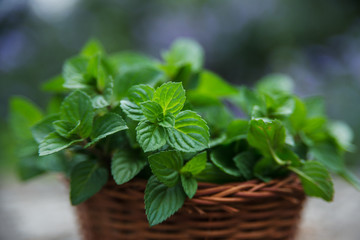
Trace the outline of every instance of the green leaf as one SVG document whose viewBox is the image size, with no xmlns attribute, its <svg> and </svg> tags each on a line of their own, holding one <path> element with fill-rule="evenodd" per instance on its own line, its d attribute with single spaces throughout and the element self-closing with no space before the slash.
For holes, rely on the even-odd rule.
<svg viewBox="0 0 360 240">
<path fill-rule="evenodd" d="M 173 114 L 169 112 L 167 113 L 166 113 L 162 120 L 158 123 L 160 126 L 168 128 L 171 128 L 175 126 L 175 118 Z"/>
<path fill-rule="evenodd" d="M 345 165 L 343 157 L 341 152 L 337 149 L 336 145 L 330 142 L 324 142 L 315 145 L 310 148 L 309 151 L 310 155 L 312 155 L 316 161 L 320 162 L 325 166 L 331 171 L 333 172 L 337 172 L 340 170 L 345 168 Z"/>
<path fill-rule="evenodd" d="M 30 155 L 32 156 L 20 157 L 16 167 L 18 177 L 23 181 L 29 180 L 42 174 L 45 172 L 44 169 L 40 168 L 38 163 L 39 157 L 36 155 Z"/>
<path fill-rule="evenodd" d="M 159 181 L 160 181 L 169 187 L 173 187 L 174 186 L 178 183 L 180 174 L 179 173 L 179 172 L 183 165 L 183 161 L 182 157 L 179 152 L 175 151 L 163 151 L 165 152 L 160 152 L 152 155 L 148 158 L 150 166 L 152 170 L 152 171 Z"/>
<path fill-rule="evenodd" d="M 197 72 L 201 70 L 203 64 L 203 60 L 204 56 L 203 50 L 200 45 L 196 42 L 190 39 L 182 38 L 184 39 L 179 39 L 174 42 L 171 47 L 170 50 L 162 54 L 163 58 L 168 66 L 171 70 L 171 75 L 173 75 L 176 69 L 186 65 L 190 65 L 193 72 Z"/>
<path fill-rule="evenodd" d="M 315 96 L 314 97 L 310 97 L 305 99 L 305 103 L 307 111 L 307 116 L 308 118 L 323 117 L 325 116 L 325 105 L 323 97 Z"/>
<path fill-rule="evenodd" d="M 254 108 L 256 105 L 257 107 L 262 114 L 266 113 L 266 105 L 263 99 L 256 93 L 252 90 L 249 89 L 245 87 L 240 87 L 239 89 L 239 93 L 236 95 L 230 97 L 230 99 L 234 104 L 242 109 L 249 116 L 251 116 Z"/>
<path fill-rule="evenodd" d="M 63 93 L 67 91 L 67 89 L 63 86 L 65 83 L 65 79 L 60 75 L 53 78 L 52 78 L 41 85 L 41 90 L 48 92 L 55 93 Z"/>
<path fill-rule="evenodd" d="M 285 139 L 286 135 L 284 127 L 280 121 L 276 120 L 265 122 L 261 119 L 257 120 L 251 120 L 250 125 L 249 131 L 247 136 L 248 142 L 251 146 L 259 150 L 263 155 L 267 156 L 271 156 L 273 151 L 277 149 L 281 149 L 285 143 Z"/>
<path fill-rule="evenodd" d="M 111 162 L 111 171 L 115 181 L 119 185 L 127 182 L 134 178 L 146 165 L 147 163 L 147 159 L 138 152 L 128 149 L 122 149 L 117 152 L 114 155 Z"/>
<path fill-rule="evenodd" d="M 259 82 L 256 87 L 259 92 L 267 93 L 271 95 L 284 94 L 291 94 L 293 91 L 294 87 L 294 83 L 292 79 L 288 76 L 283 74 L 271 74 L 262 78 Z"/>
<path fill-rule="evenodd" d="M 241 119 L 238 119 L 234 120 L 228 124 L 226 133 L 226 137 L 225 144 L 227 144 L 241 139 L 245 139 L 247 136 L 248 131 L 249 127 L 249 121 Z"/>
<path fill-rule="evenodd" d="M 200 151 L 209 147 L 209 129 L 205 121 L 198 115 L 192 111 L 187 110 L 178 114 L 175 119 L 175 128 L 167 128 L 168 132 L 168 136 L 167 141 L 171 146 L 180 151 L 187 152 L 191 152 Z"/>
<path fill-rule="evenodd" d="M 136 104 L 126 100 L 122 100 L 120 103 L 121 108 L 130 119 L 137 121 L 141 121 L 146 119 L 146 117 L 144 116 L 142 111 L 140 107 Z"/>
<path fill-rule="evenodd" d="M 39 155 L 42 156 L 48 155 L 62 150 L 74 144 L 82 141 L 81 139 L 79 140 L 70 140 L 65 138 L 54 132 L 52 133 L 51 133 L 42 140 L 39 145 Z"/>
<path fill-rule="evenodd" d="M 300 98 L 295 97 L 294 98 L 295 103 L 294 110 L 290 116 L 289 117 L 289 121 L 293 130 L 296 132 L 303 128 L 305 124 L 306 120 L 307 112 L 305 104 L 299 99 Z"/>
<path fill-rule="evenodd" d="M 93 161 L 88 160 L 80 163 L 76 165 L 71 174 L 70 183 L 70 195 L 71 203 L 74 205 L 80 204 L 91 197 L 99 191 L 106 183 L 108 179 L 108 170 L 104 167 L 101 166 L 97 163 Z"/>
<path fill-rule="evenodd" d="M 327 201 L 332 201 L 334 192 L 332 181 L 330 175 L 322 164 L 318 162 L 312 161 L 308 161 L 304 163 L 303 168 L 289 167 L 289 169 L 295 172 L 299 177 L 302 183 L 305 193 L 309 196 L 320 197 Z"/>
<path fill-rule="evenodd" d="M 43 139 L 51 133 L 55 131 L 54 127 L 53 126 L 53 122 L 59 119 L 59 114 L 53 114 L 46 117 L 41 121 L 36 124 L 31 128 L 32 134 L 37 143 L 39 143 L 43 141 Z"/>
<path fill-rule="evenodd" d="M 214 183 L 221 184 L 229 182 L 234 182 L 239 181 L 238 177 L 235 177 L 227 174 L 222 171 L 217 167 L 213 164 L 209 162 L 206 163 L 206 168 L 199 174 L 196 177 L 196 179 L 200 182 L 209 182 Z"/>
<path fill-rule="evenodd" d="M 184 105 L 186 99 L 185 95 L 185 91 L 181 83 L 168 82 L 168 83 L 163 84 L 158 88 L 156 90 L 154 96 L 153 101 L 159 103 L 162 108 L 164 113 L 170 112 L 171 113 L 175 116 L 180 112 Z"/>
<path fill-rule="evenodd" d="M 352 151 L 356 148 L 355 147 L 352 143 L 354 136 L 352 129 L 345 123 L 340 121 L 333 121 L 328 124 L 329 133 L 334 139 L 340 148 L 341 148 L 346 151 Z"/>
<path fill-rule="evenodd" d="M 352 173 L 347 169 L 344 169 L 340 171 L 339 170 L 338 174 L 349 183 L 355 187 L 359 192 L 360 190 L 360 180 L 357 176 Z"/>
<path fill-rule="evenodd" d="M 233 160 L 241 176 L 248 180 L 252 179 L 254 177 L 253 172 L 254 167 L 257 161 L 255 156 L 254 153 L 250 152 L 251 151 L 248 151 L 237 154 L 233 159 Z"/>
<path fill-rule="evenodd" d="M 233 95 L 238 93 L 238 90 L 229 84 L 219 76 L 214 73 L 205 70 L 201 72 L 198 86 L 194 91 L 205 95 L 210 96 L 217 98 L 221 98 Z"/>
<path fill-rule="evenodd" d="M 182 167 L 181 172 L 182 173 L 191 173 L 191 175 L 195 176 L 199 174 L 206 168 L 207 156 L 207 152 L 203 152 L 201 153 L 200 153 L 195 156 Z"/>
<path fill-rule="evenodd" d="M 25 98 L 21 97 L 12 97 L 10 100 L 10 122 L 11 128 L 13 132 L 17 139 L 27 139 L 32 138 L 32 134 L 30 130 L 31 127 L 42 119 L 42 114 L 39 108 L 30 101 Z"/>
<path fill-rule="evenodd" d="M 85 56 L 90 57 L 97 54 L 101 54 L 105 53 L 104 48 L 100 42 L 98 40 L 94 39 L 90 39 L 86 44 L 81 51 L 81 55 Z"/>
<path fill-rule="evenodd" d="M 196 179 L 192 176 L 187 176 L 182 174 L 181 177 L 181 181 L 184 191 L 189 198 L 191 199 L 196 193 L 198 186 Z"/>
<path fill-rule="evenodd" d="M 105 115 L 98 117 L 95 118 L 91 136 L 92 141 L 85 146 L 85 148 L 86 148 L 94 144 L 100 140 L 107 137 L 108 136 L 123 130 L 128 129 L 128 128 L 125 121 L 124 121 L 120 115 L 113 113 L 106 113 Z"/>
<path fill-rule="evenodd" d="M 219 146 L 211 150 L 210 157 L 211 161 L 221 170 L 225 173 L 230 175 L 233 176 L 237 177 L 241 176 L 241 174 L 239 170 L 235 164 L 233 157 L 235 153 L 233 145 L 225 145 L 223 146 Z"/>
<path fill-rule="evenodd" d="M 99 95 L 92 98 L 92 105 L 94 109 L 98 109 L 106 107 L 110 105 L 110 103 L 103 97 L 105 96 Z"/>
<path fill-rule="evenodd" d="M 82 138 L 87 138 L 91 133 L 94 115 L 91 98 L 88 95 L 81 91 L 75 91 L 66 97 L 63 102 L 61 106 L 61 119 L 67 121 L 71 123 L 76 124 L 80 121 L 80 125 L 77 132 Z"/>
<path fill-rule="evenodd" d="M 37 164 L 41 169 L 48 171 L 56 172 L 60 172 L 62 173 L 66 172 L 68 165 L 67 160 L 64 155 L 64 154 L 59 153 L 55 153 L 55 154 L 48 155 L 46 156 L 38 157 Z"/>
<path fill-rule="evenodd" d="M 53 124 L 54 128 L 59 135 L 65 138 L 69 138 L 68 139 L 72 138 L 76 138 L 76 133 L 78 130 L 80 126 L 80 121 L 77 122 L 77 124 L 72 124 L 74 123 L 64 120 L 56 120 L 58 121 L 54 121 Z"/>
<path fill-rule="evenodd" d="M 148 57 L 142 54 L 135 52 L 126 51 L 114 54 L 111 55 L 107 58 L 111 66 L 114 70 L 114 74 L 122 73 L 126 72 L 128 69 L 133 68 L 137 66 L 153 66 L 157 64 L 155 60 Z"/>
<path fill-rule="evenodd" d="M 147 121 L 143 121 L 139 123 L 140 124 L 136 127 L 137 135 L 137 140 L 140 145 L 145 152 L 153 151 L 158 149 L 162 147 L 162 146 L 166 144 L 166 133 L 163 127 L 157 125 Z"/>
<path fill-rule="evenodd" d="M 165 74 L 160 70 L 152 66 L 146 65 L 137 65 L 130 68 L 125 69 L 122 73 L 117 75 L 114 80 L 114 94 L 117 100 L 120 100 L 127 96 L 129 89 L 133 86 L 141 84 L 147 84 L 151 86 L 154 86 L 161 82 L 165 82 Z"/>
<path fill-rule="evenodd" d="M 157 103 L 153 101 L 148 101 L 141 103 L 140 107 L 144 115 L 147 119 L 148 120 L 153 123 L 161 122 L 163 119 L 164 118 L 163 111 L 162 107 Z"/>
<path fill-rule="evenodd" d="M 171 216 L 183 206 L 186 196 L 180 184 L 170 188 L 158 181 L 156 177 L 152 176 L 149 180 L 145 192 L 145 206 L 147 218 L 151 227 L 162 222 Z"/>
<path fill-rule="evenodd" d="M 136 85 L 130 88 L 128 96 L 130 100 L 131 101 L 139 105 L 140 104 L 144 102 L 152 100 L 155 92 L 155 90 L 150 86 L 142 84 L 138 85 Z"/>
<path fill-rule="evenodd" d="M 89 61 L 88 58 L 82 56 L 78 56 L 70 59 L 66 61 L 63 67 L 63 71 L 62 76 L 64 77 L 65 81 L 64 86 L 65 88 L 74 89 L 83 89 L 88 88 L 92 85 L 92 80 L 87 72 L 88 65 Z"/>
</svg>

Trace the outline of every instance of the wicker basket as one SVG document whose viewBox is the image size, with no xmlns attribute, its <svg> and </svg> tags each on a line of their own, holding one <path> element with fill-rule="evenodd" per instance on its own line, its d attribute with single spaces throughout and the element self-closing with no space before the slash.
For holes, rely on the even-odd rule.
<svg viewBox="0 0 360 240">
<path fill-rule="evenodd" d="M 181 210 L 165 222 L 154 227 L 149 228 L 144 211 L 144 191 L 146 184 L 145 180 L 137 179 L 120 186 L 110 181 L 99 193 L 84 203 L 76 207 L 82 235 L 84 240 L 101 240 L 136 239 L 157 240 L 164 239 L 168 240 L 175 239 L 231 239 L 254 240 L 277 240 L 294 239 L 305 197 L 297 176 L 292 175 L 284 179 L 264 183 L 254 180 L 241 183 L 235 183 L 220 185 L 205 183 L 199 183 L 199 188 L 195 197 L 187 201 Z"/>
</svg>

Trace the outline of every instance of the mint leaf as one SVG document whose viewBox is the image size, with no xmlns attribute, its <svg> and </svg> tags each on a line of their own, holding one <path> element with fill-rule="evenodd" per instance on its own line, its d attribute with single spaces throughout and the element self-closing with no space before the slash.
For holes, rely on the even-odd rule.
<svg viewBox="0 0 360 240">
<path fill-rule="evenodd" d="M 48 92 L 55 93 L 63 93 L 67 91 L 67 89 L 63 86 L 65 83 L 65 79 L 60 75 L 55 77 L 54 77 L 47 81 L 41 85 L 41 90 Z"/>
<path fill-rule="evenodd" d="M 258 91 L 272 95 L 285 94 L 290 94 L 293 92 L 294 86 L 293 80 L 288 76 L 287 75 L 279 74 L 271 74 L 262 78 L 259 82 L 256 87 Z"/>
<path fill-rule="evenodd" d="M 81 55 L 85 56 L 90 57 L 97 54 L 104 54 L 105 52 L 104 48 L 101 43 L 98 40 L 94 39 L 90 39 L 85 45 L 81 51 Z"/>
<path fill-rule="evenodd" d="M 82 141 L 81 139 L 79 140 L 70 140 L 65 138 L 61 136 L 58 133 L 55 132 L 51 133 L 42 140 L 39 145 L 39 155 L 42 156 L 48 155 L 62 150 L 74 144 Z"/>
<path fill-rule="evenodd" d="M 230 85 L 224 80 L 219 76 L 214 73 L 205 70 L 201 72 L 198 87 L 194 90 L 192 91 L 195 91 L 200 94 L 217 98 L 221 98 L 233 95 L 238 93 L 238 90 Z"/>
<path fill-rule="evenodd" d="M 247 180 L 249 180 L 253 178 L 253 170 L 256 163 L 256 159 L 253 153 L 248 151 L 237 154 L 233 159 L 233 160 L 240 174 L 240 176 L 244 177 Z"/>
<path fill-rule="evenodd" d="M 131 101 L 139 105 L 141 103 L 152 100 L 155 92 L 155 90 L 150 86 L 142 84 L 138 85 L 136 85 L 130 88 L 128 96 L 130 100 Z"/>
<path fill-rule="evenodd" d="M 89 160 L 82 162 L 75 166 L 71 174 L 70 181 L 70 195 L 71 203 L 74 205 L 80 204 L 91 197 L 99 191 L 106 183 L 108 179 L 108 170 L 104 167 L 101 166 L 97 163 L 93 161 Z"/>
<path fill-rule="evenodd" d="M 168 128 L 170 128 L 175 126 L 175 118 L 173 114 L 169 112 L 167 113 L 166 113 L 162 120 L 158 123 L 161 126 Z"/>
<path fill-rule="evenodd" d="M 65 88 L 74 89 L 82 89 L 89 88 L 91 83 L 91 79 L 87 72 L 88 65 L 89 61 L 88 58 L 82 56 L 78 56 L 70 59 L 66 61 L 63 67 L 63 72 L 62 74 L 65 80 L 64 86 Z"/>
<path fill-rule="evenodd" d="M 273 120 L 269 122 L 265 122 L 261 119 L 257 120 L 251 120 L 250 125 L 249 131 L 247 136 L 248 142 L 251 146 L 259 150 L 263 155 L 267 156 L 271 156 L 275 150 L 283 147 L 285 143 L 285 139 L 286 135 L 285 133 L 285 129 L 281 122 L 277 120 Z"/>
<path fill-rule="evenodd" d="M 153 101 L 159 103 L 162 108 L 164 113 L 170 112 L 171 113 L 175 116 L 180 112 L 184 105 L 186 99 L 185 95 L 185 91 L 181 83 L 168 82 L 168 83 L 163 84 L 159 87 L 157 88 L 155 93 L 154 96 Z"/>
<path fill-rule="evenodd" d="M 162 146 L 166 144 L 166 133 L 163 127 L 157 125 L 147 121 L 143 121 L 139 123 L 140 124 L 136 127 L 137 135 L 137 140 L 140 145 L 145 152 L 153 151 L 158 149 L 162 147 Z"/>
<path fill-rule="evenodd" d="M 168 136 L 167 141 L 171 146 L 180 151 L 187 152 L 191 152 L 200 151 L 208 147 L 209 143 L 209 129 L 206 123 L 199 115 L 192 111 L 187 110 L 178 114 L 175 119 L 175 124 L 174 128 L 167 128 Z"/>
<path fill-rule="evenodd" d="M 294 100 L 295 105 L 292 113 L 289 117 L 289 121 L 293 130 L 296 132 L 302 129 L 305 123 L 307 113 L 305 104 L 298 98 L 295 97 Z"/>
<path fill-rule="evenodd" d="M 153 66 L 147 65 L 143 65 L 135 65 L 129 68 L 124 68 L 120 74 L 117 74 L 114 80 L 114 95 L 117 100 L 120 100 L 127 96 L 129 89 L 133 86 L 141 84 L 147 84 L 151 86 L 154 86 L 161 82 L 165 82 L 165 75 L 162 71 L 158 69 Z"/>
<path fill-rule="evenodd" d="M 183 206 L 186 196 L 180 184 L 170 188 L 158 181 L 156 177 L 152 176 L 149 180 L 145 192 L 145 206 L 147 218 L 150 226 L 156 225 L 162 222 L 171 216 Z"/>
<path fill-rule="evenodd" d="M 162 107 L 157 103 L 153 101 L 147 101 L 142 103 L 141 103 L 140 107 L 144 115 L 150 122 L 154 123 L 161 122 L 163 119 L 164 118 L 163 111 Z"/>
<path fill-rule="evenodd" d="M 191 199 L 196 193 L 198 186 L 196 179 L 192 176 L 191 175 L 189 176 L 182 174 L 181 177 L 181 181 L 184 191 L 189 198 Z"/>
<path fill-rule="evenodd" d="M 225 173 L 230 175 L 233 176 L 237 177 L 241 176 L 241 174 L 239 170 L 235 164 L 233 157 L 235 153 L 233 144 L 229 145 L 219 146 L 211 150 L 210 157 L 211 161 L 220 169 Z"/>
<path fill-rule="evenodd" d="M 179 172 L 183 165 L 183 161 L 182 157 L 179 152 L 175 151 L 166 151 L 164 152 L 160 152 L 149 156 L 149 163 L 152 170 L 152 171 L 159 181 L 160 181 L 169 187 L 173 187 L 174 186 L 178 183 L 179 179 Z"/>
<path fill-rule="evenodd" d="M 92 99 L 92 105 L 94 109 L 98 109 L 106 107 L 110 105 L 110 103 L 103 97 L 105 96 L 99 95 L 98 95 L 93 98 Z"/>
<path fill-rule="evenodd" d="M 230 98 L 232 102 L 246 112 L 248 116 L 251 116 L 254 108 L 256 105 L 257 107 L 261 113 L 266 113 L 266 105 L 264 101 L 258 94 L 251 90 L 245 87 L 241 87 L 240 86 L 238 95 L 232 96 Z"/>
<path fill-rule="evenodd" d="M 202 172 L 205 169 L 207 160 L 207 152 L 203 152 L 201 153 L 200 153 L 195 156 L 182 167 L 181 172 L 182 173 L 191 173 L 191 175 L 195 176 Z"/>
<path fill-rule="evenodd" d="M 202 182 L 208 182 L 220 184 L 230 182 L 235 182 L 240 180 L 238 178 L 227 174 L 222 171 L 217 167 L 213 164 L 209 162 L 206 163 L 206 168 L 199 174 L 196 177 L 197 181 Z"/>
<path fill-rule="evenodd" d="M 332 181 L 330 175 L 326 169 L 321 163 L 313 161 L 308 161 L 304 163 L 303 167 L 299 168 L 293 167 L 289 167 L 289 169 L 296 173 L 299 177 L 302 183 L 305 193 L 309 196 L 320 197 L 327 201 L 332 201 L 334 192 Z"/>
<path fill-rule="evenodd" d="M 323 98 L 319 96 L 314 96 L 316 97 L 310 97 L 305 99 L 305 103 L 307 111 L 307 116 L 308 118 L 323 117 L 326 115 L 325 112 L 325 105 L 324 100 Z"/>
<path fill-rule="evenodd" d="M 43 139 L 55 130 L 53 126 L 53 122 L 59 119 L 59 114 L 53 114 L 46 117 L 41 121 L 36 124 L 32 127 L 31 128 L 32 134 L 37 143 L 39 143 L 43 141 Z"/>
<path fill-rule="evenodd" d="M 171 71 L 172 76 L 178 68 L 188 65 L 190 66 L 193 72 L 197 72 L 201 70 L 203 63 L 203 59 L 204 55 L 203 50 L 200 45 L 196 42 L 190 39 L 182 38 L 184 39 L 179 39 L 174 42 L 171 47 L 170 50 L 162 54 L 163 58 L 166 62 L 167 66 Z"/>
<path fill-rule="evenodd" d="M 249 127 L 249 121 L 241 119 L 238 119 L 234 120 L 228 124 L 226 134 L 226 139 L 224 143 L 226 144 L 242 139 L 246 139 Z"/>
<path fill-rule="evenodd" d="M 95 118 L 91 136 L 92 141 L 85 146 L 85 148 L 90 146 L 102 139 L 108 136 L 123 130 L 128 129 L 128 128 L 125 121 L 124 121 L 120 115 L 113 113 L 106 113 L 105 115 L 98 117 Z"/>
<path fill-rule="evenodd" d="M 53 124 L 54 128 L 59 135 L 65 138 L 69 138 L 76 137 L 76 131 L 77 133 L 79 126 L 80 128 L 80 121 L 79 121 L 75 124 L 74 124 L 71 122 L 64 120 L 56 120 L 58 121 L 54 121 Z"/>
<path fill-rule="evenodd" d="M 342 149 L 346 151 L 352 151 L 356 148 L 352 143 L 354 136 L 353 130 L 345 123 L 341 121 L 331 121 L 328 125 L 329 133 L 336 142 L 338 146 Z"/>
<path fill-rule="evenodd" d="M 146 119 L 146 117 L 144 116 L 142 111 L 140 107 L 136 104 L 126 100 L 122 100 L 120 103 L 121 108 L 130 119 L 137 121 L 141 121 Z"/>
<path fill-rule="evenodd" d="M 39 108 L 30 101 L 25 98 L 21 97 L 12 97 L 10 100 L 10 122 L 11 128 L 17 139 L 27 139 L 32 138 L 32 134 L 30 130 L 31 127 L 42 119 L 42 113 Z"/>
<path fill-rule="evenodd" d="M 88 95 L 81 91 L 75 91 L 66 97 L 62 103 L 61 108 L 61 119 L 67 121 L 71 123 L 76 124 L 80 121 L 80 125 L 77 132 L 82 138 L 87 138 L 91 133 L 93 121 L 93 116 L 94 116 L 91 98 Z"/>
<path fill-rule="evenodd" d="M 133 150 L 123 149 L 115 153 L 112 159 L 111 164 L 111 170 L 112 176 L 113 176 L 116 183 L 120 185 L 129 181 L 135 177 L 146 165 L 147 163 L 147 159 L 139 153 Z"/>
</svg>

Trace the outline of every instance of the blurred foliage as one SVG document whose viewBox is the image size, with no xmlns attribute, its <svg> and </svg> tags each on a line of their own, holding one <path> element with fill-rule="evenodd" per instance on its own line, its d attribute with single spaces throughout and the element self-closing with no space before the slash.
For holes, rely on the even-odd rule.
<svg viewBox="0 0 360 240">
<path fill-rule="evenodd" d="M 354 0 L 334 1 L 316 0 L 290 1 L 279 0 L 257 1 L 250 0 L 208 1 L 173 1 L 157 0 L 151 1 L 129 0 L 66 0 L 62 1 L 48 0 L 2 0 L 0 4 L 0 106 L 1 122 L 6 121 L 8 109 L 8 98 L 13 95 L 24 95 L 43 107 L 48 95 L 39 92 L 40 83 L 58 74 L 61 70 L 64 60 L 75 53 L 89 37 L 95 37 L 102 41 L 109 52 L 127 49 L 138 50 L 157 57 L 160 50 L 166 49 L 175 38 L 185 36 L 194 38 L 205 47 L 206 66 L 231 82 L 250 85 L 261 76 L 270 72 L 283 72 L 297 79 L 295 91 L 303 96 L 320 94 L 325 96 L 329 115 L 333 118 L 344 120 L 355 130 L 355 144 L 360 147 L 360 125 L 358 108 L 360 85 L 360 33 L 359 28 L 360 2 Z M 0 149 L 2 159 L 11 159 L 7 153 L 12 144 L 4 124 L 1 124 L 1 142 L 7 143 Z M 359 156 L 354 155 L 354 160 Z"/>
</svg>

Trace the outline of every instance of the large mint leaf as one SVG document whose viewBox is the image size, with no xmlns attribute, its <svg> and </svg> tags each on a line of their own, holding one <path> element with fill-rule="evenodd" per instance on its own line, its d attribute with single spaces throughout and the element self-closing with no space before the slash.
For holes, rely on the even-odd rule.
<svg viewBox="0 0 360 240">
<path fill-rule="evenodd" d="M 162 222 L 171 216 L 183 206 L 186 196 L 180 184 L 170 188 L 165 185 L 158 180 L 154 175 L 149 180 L 145 192 L 145 206 L 147 218 L 151 227 Z"/>
<path fill-rule="evenodd" d="M 136 127 L 137 135 L 137 140 L 140 145 L 145 152 L 153 151 L 158 149 L 162 147 L 162 146 L 166 144 L 166 133 L 163 127 L 160 126 L 147 121 L 143 121 L 139 123 L 140 124 Z"/>
<path fill-rule="evenodd" d="M 181 172 L 182 173 L 191 173 L 191 175 L 195 176 L 199 174 L 206 168 L 207 156 L 207 152 L 203 152 L 201 153 L 200 153 L 195 156 L 182 167 Z"/>
<path fill-rule="evenodd" d="M 250 125 L 249 131 L 247 137 L 249 144 L 253 147 L 257 149 L 266 156 L 274 155 L 273 154 L 274 151 L 283 147 L 285 143 L 285 138 L 286 136 L 285 129 L 281 122 L 277 120 L 274 120 L 269 122 L 265 122 L 261 119 L 257 120 L 251 120 Z"/>
<path fill-rule="evenodd" d="M 80 163 L 75 166 L 71 174 L 70 183 L 70 197 L 72 205 L 76 205 L 81 203 L 88 199 L 98 192 L 106 183 L 108 179 L 108 170 L 104 167 L 100 166 L 97 162 L 88 160 Z"/>
<path fill-rule="evenodd" d="M 76 125 L 80 120 L 80 125 L 77 132 L 82 138 L 87 138 L 91 133 L 94 113 L 93 110 L 91 98 L 88 95 L 81 91 L 75 91 L 65 98 L 61 106 L 61 119 L 67 121 Z"/>
<path fill-rule="evenodd" d="M 151 101 L 147 101 L 142 103 L 141 103 L 140 107 L 144 115 L 147 119 L 148 120 L 153 123 L 161 122 L 163 120 L 164 116 L 162 107 L 157 102 Z"/>
<path fill-rule="evenodd" d="M 149 156 L 149 163 L 152 170 L 152 171 L 159 181 L 160 181 L 169 187 L 173 187 L 174 186 L 178 183 L 179 179 L 179 172 L 183 165 L 183 161 L 182 157 L 179 152 L 175 151 L 163 151 L 165 152 L 160 152 Z"/>
<path fill-rule="evenodd" d="M 249 121 L 241 119 L 238 119 L 234 120 L 228 124 L 226 134 L 226 138 L 225 143 L 230 143 L 241 139 L 245 139 L 247 136 L 248 131 L 249 127 Z"/>
<path fill-rule="evenodd" d="M 139 105 L 140 104 L 143 102 L 149 101 L 153 99 L 153 96 L 155 92 L 155 90 L 150 86 L 142 84 L 131 87 L 129 90 L 129 92 L 128 96 L 130 100 L 131 101 Z"/>
<path fill-rule="evenodd" d="M 211 161 L 220 169 L 225 173 L 230 175 L 233 176 L 237 177 L 241 176 L 241 174 L 239 170 L 235 164 L 233 157 L 235 154 L 234 147 L 233 143 L 229 145 L 222 145 L 215 148 L 211 150 L 210 157 Z"/>
<path fill-rule="evenodd" d="M 204 55 L 203 50 L 200 45 L 196 42 L 190 39 L 182 38 L 184 39 L 179 39 L 174 42 L 169 51 L 163 53 L 163 57 L 169 69 L 171 75 L 173 75 L 177 69 L 184 66 L 189 65 L 193 72 L 197 72 L 201 70 L 203 63 L 203 59 Z"/>
<path fill-rule="evenodd" d="M 65 79 L 60 75 L 55 77 L 54 77 L 45 82 L 41 85 L 41 90 L 48 92 L 55 93 L 63 93 L 67 91 L 67 89 L 63 86 L 65 83 Z"/>
<path fill-rule="evenodd" d="M 39 143 L 47 136 L 55 130 L 53 126 L 53 122 L 59 119 L 60 115 L 58 114 L 53 114 L 46 117 L 41 121 L 36 124 L 31 128 L 32 134 L 35 140 Z"/>
<path fill-rule="evenodd" d="M 87 57 L 82 56 L 78 56 L 70 59 L 66 61 L 63 67 L 63 76 L 65 80 L 65 82 L 64 87 L 72 89 L 82 89 L 89 88 L 91 79 L 88 74 L 87 71 L 89 61 Z"/>
<path fill-rule="evenodd" d="M 54 132 L 52 133 L 51 133 L 40 142 L 39 147 L 39 155 L 42 156 L 51 154 L 62 150 L 78 142 L 80 142 L 83 140 L 70 140 L 65 138 L 61 136 L 55 132 Z"/>
<path fill-rule="evenodd" d="M 294 98 L 294 102 L 295 104 L 294 109 L 292 113 L 289 117 L 289 121 L 291 125 L 293 131 L 296 132 L 300 130 L 304 126 L 306 119 L 307 112 L 305 104 L 298 98 Z"/>
<path fill-rule="evenodd" d="M 95 118 L 91 136 L 92 141 L 85 146 L 86 147 L 92 145 L 102 139 L 117 132 L 124 130 L 128 128 L 125 121 L 124 121 L 120 115 L 113 113 L 106 113 L 105 115 Z"/>
<path fill-rule="evenodd" d="M 147 159 L 138 152 L 128 149 L 122 149 L 115 153 L 112 159 L 111 164 L 111 171 L 115 181 L 119 185 L 127 182 L 134 178 L 146 165 L 147 163 Z"/>
<path fill-rule="evenodd" d="M 195 194 L 197 190 L 198 186 L 196 179 L 193 176 L 185 174 L 182 174 L 181 177 L 181 181 L 184 191 L 189 198 L 192 199 Z"/>
<path fill-rule="evenodd" d="M 209 147 L 209 129 L 205 121 L 198 115 L 192 111 L 187 110 L 178 114 L 175 119 L 175 124 L 174 128 L 167 128 L 168 133 L 168 137 L 167 141 L 171 146 L 180 151 L 187 152 L 191 152 L 200 151 Z"/>
<path fill-rule="evenodd" d="M 210 182 L 220 184 L 228 182 L 234 182 L 239 181 L 238 177 L 235 177 L 225 173 L 213 164 L 209 162 L 206 163 L 206 168 L 199 174 L 196 177 L 196 179 L 200 182 Z"/>
<path fill-rule="evenodd" d="M 315 97 L 310 97 L 305 99 L 305 103 L 307 111 L 307 116 L 308 118 L 323 117 L 326 115 L 325 112 L 325 105 L 323 97 L 317 96 L 313 96 Z"/>
<path fill-rule="evenodd" d="M 321 163 L 313 161 L 308 161 L 304 163 L 303 167 L 299 168 L 295 167 L 289 167 L 289 169 L 296 173 L 299 177 L 302 183 L 305 193 L 310 196 L 318 197 L 322 198 L 327 201 L 331 201 L 333 198 L 334 191 L 332 182 L 331 177 L 327 170 Z"/>
<path fill-rule="evenodd" d="M 156 90 L 153 100 L 154 101 L 160 104 L 164 112 L 164 113 L 169 112 L 176 116 L 179 113 L 183 107 L 186 99 L 185 95 L 185 91 L 181 83 L 179 83 L 169 82 L 162 85 L 158 88 Z"/>
</svg>

